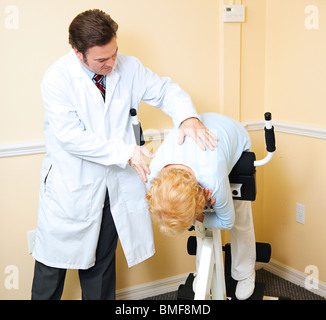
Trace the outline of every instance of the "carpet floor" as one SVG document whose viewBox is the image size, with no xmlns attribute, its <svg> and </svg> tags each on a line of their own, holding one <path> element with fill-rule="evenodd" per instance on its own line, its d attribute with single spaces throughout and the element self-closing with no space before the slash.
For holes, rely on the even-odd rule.
<svg viewBox="0 0 326 320">
<path fill-rule="evenodd" d="M 256 281 L 265 284 L 265 288 L 264 293 L 265 296 L 282 297 L 286 297 L 292 300 L 325 300 L 325 298 L 317 295 L 304 288 L 294 284 L 267 271 L 263 269 L 256 270 Z M 148 298 L 144 300 L 177 300 L 177 291 L 168 293 Z"/>
</svg>

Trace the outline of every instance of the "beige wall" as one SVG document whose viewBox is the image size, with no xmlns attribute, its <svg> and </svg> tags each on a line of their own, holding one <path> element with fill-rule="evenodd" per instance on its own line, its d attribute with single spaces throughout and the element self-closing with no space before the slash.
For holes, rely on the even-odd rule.
<svg viewBox="0 0 326 320">
<path fill-rule="evenodd" d="M 108 12 L 119 24 L 118 44 L 120 52 L 136 56 L 147 66 L 162 76 L 169 76 L 190 93 L 198 109 L 204 111 L 218 111 L 218 93 L 216 89 L 218 85 L 218 3 L 214 0 L 203 1 L 193 0 L 164 1 L 136 0 L 112 1 L 108 0 L 78 1 L 21 0 L 13 1 L 0 1 L 1 22 L 0 35 L 2 41 L 1 60 L 6 62 L 3 66 L 5 77 L 1 77 L 0 116 L 0 145 L 39 141 L 43 141 L 43 110 L 39 86 L 44 71 L 57 59 L 69 50 L 67 30 L 71 21 L 79 12 L 92 8 L 99 8 Z M 27 254 L 27 231 L 35 229 L 37 216 L 38 184 L 42 155 L 0 158 L 0 186 L 1 194 L 0 211 L 1 215 L 0 234 L 1 245 L 0 280 L 4 281 L 8 275 L 4 271 L 7 265 L 17 266 L 19 273 L 19 290 L 9 290 L 0 285 L 0 298 L 9 298 L 29 299 L 34 263 L 33 258 Z M 194 269 L 194 258 L 186 254 L 186 235 L 172 240 L 155 232 L 157 254 L 153 258 L 138 266 L 128 269 L 120 245 L 117 254 L 117 290 L 135 285 L 190 272 Z M 160 111 L 145 105 L 139 116 L 145 128 L 168 128 L 172 126 L 170 119 Z M 65 289 L 64 298 L 79 298 L 80 294 L 78 278 L 76 272 L 70 271 Z M 11 5 L 18 10 L 18 28 L 10 29 L 15 22 Z M 21 85 L 17 93 L 16 81 L 17 75 Z"/>
<path fill-rule="evenodd" d="M 325 117 L 326 113 L 324 91 L 324 86 L 326 79 L 326 65 L 325 60 L 326 44 L 324 40 L 326 31 L 326 2 L 322 0 L 289 0 L 285 1 L 277 0 L 267 1 L 266 28 L 266 58 L 265 107 L 270 109 L 276 114 L 279 121 L 289 122 L 320 127 L 325 127 Z M 310 23 L 311 14 L 304 14 L 305 8 L 313 4 L 319 12 L 319 24 L 318 29 L 307 29 Z"/>
<path fill-rule="evenodd" d="M 0 112 L 0 146 L 25 142 L 42 141 L 43 110 L 39 89 L 40 80 L 46 68 L 69 49 L 67 42 L 67 28 L 72 19 L 81 11 L 97 7 L 109 12 L 120 25 L 118 42 L 120 52 L 136 56 L 148 67 L 163 76 L 170 76 L 190 94 L 199 112 L 213 111 L 223 113 L 243 122 L 261 120 L 264 111 L 271 111 L 275 121 L 325 128 L 324 120 L 326 113 L 323 91 L 326 74 L 325 52 L 326 4 L 324 0 L 235 0 L 246 5 L 246 23 L 224 24 L 221 19 L 222 0 L 126 0 L 122 1 L 100 0 L 89 1 L 1 0 L 0 5 L 0 37 L 3 48 L 0 53 L 4 75 L 1 79 Z M 258 195 L 253 207 L 257 241 L 271 241 L 274 259 L 302 273 L 308 264 L 318 266 L 320 280 L 326 282 L 325 233 L 325 205 L 323 188 L 326 172 L 323 167 L 325 156 L 325 140 L 284 133 L 277 133 L 277 153 L 269 165 L 257 170 Z M 0 299 L 29 299 L 34 260 L 27 252 L 26 232 L 35 228 L 37 216 L 38 180 L 43 154 L 0 158 L 0 295 Z M 185 248 L 187 235 L 174 239 L 164 237 L 155 229 L 156 253 L 154 258 L 128 270 L 120 245 L 117 254 L 117 290 L 190 272 L 194 269 L 194 257 L 187 256 Z M 172 121 L 158 110 L 143 105 L 139 115 L 145 129 L 171 127 Z M 78 299 L 81 295 L 76 271 L 69 271 L 64 294 L 64 299 Z M 17 266 L 19 273 L 19 288 L 8 290 L 5 285 L 8 275 L 4 272 L 9 265 Z M 260 159 L 264 154 L 263 131 L 250 131 L 254 150 Z M 319 9 L 319 29 L 308 30 L 309 14 L 303 11 L 310 4 Z M 295 221 L 295 202 L 306 205 L 306 222 L 303 226 Z M 11 29 L 10 12 L 6 11 L 13 4 L 19 11 L 18 29 Z M 17 79 L 20 86 L 13 86 Z"/>
<path fill-rule="evenodd" d="M 326 143 L 325 139 L 319 139 L 279 133 L 277 137 L 277 154 L 272 163 L 264 169 L 264 192 L 263 233 L 265 240 L 271 241 L 273 248 L 273 256 L 276 260 L 304 273 L 306 265 L 314 265 L 318 267 L 320 280 L 326 283 L 326 251 L 323 244 L 326 240 L 324 228 L 326 207 L 324 184 L 326 177 L 326 171 L 324 166 L 326 153 Z M 322 0 L 301 1 L 293 0 L 268 0 L 267 4 L 266 17 L 266 47 L 265 108 L 270 109 L 279 121 L 315 127 L 325 128 L 326 109 L 325 104 L 326 62 L 326 42 L 324 41 L 326 33 L 326 2 Z M 306 205 L 306 221 L 304 225 L 295 222 L 295 207 L 297 202 Z M 309 29 L 311 24 L 312 12 L 304 13 L 308 5 L 314 5 L 319 14 L 319 24 L 318 29 Z"/>
<path fill-rule="evenodd" d="M 3 108 L 0 119 L 0 144 L 17 143 L 42 140 L 43 112 L 39 88 L 42 75 L 51 64 L 70 49 L 68 42 L 68 27 L 73 18 L 79 13 L 90 8 L 99 8 L 109 13 L 119 23 L 118 43 L 120 52 L 136 56 L 147 66 L 162 76 L 170 76 L 187 91 L 192 93 L 192 97 L 197 107 L 203 110 L 216 111 L 218 95 L 216 90 L 218 74 L 217 62 L 218 50 L 218 6 L 216 1 L 181 0 L 175 1 L 126 0 L 122 1 L 105 0 L 73 0 L 69 1 L 59 0 L 54 2 L 49 0 L 3 0 L 0 2 L 1 22 L 0 35 L 3 42 L 0 57 L 4 61 L 1 91 L 0 103 Z M 172 126 L 169 118 L 153 108 L 146 108 L 146 114 L 142 116 L 145 127 L 162 128 Z M 19 29 L 7 29 L 5 23 L 12 17 L 11 10 L 7 15 L 3 12 L 13 4 L 19 11 Z M 17 87 L 12 85 L 17 81 L 17 73 L 22 84 L 17 95 Z"/>
</svg>

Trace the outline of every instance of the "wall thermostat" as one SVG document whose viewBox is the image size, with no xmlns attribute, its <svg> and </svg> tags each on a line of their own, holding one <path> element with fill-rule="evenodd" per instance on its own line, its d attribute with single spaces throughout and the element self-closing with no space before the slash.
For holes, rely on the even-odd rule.
<svg viewBox="0 0 326 320">
<path fill-rule="evenodd" d="M 224 5 L 223 10 L 223 21 L 226 22 L 244 22 L 245 20 L 245 5 Z"/>
</svg>

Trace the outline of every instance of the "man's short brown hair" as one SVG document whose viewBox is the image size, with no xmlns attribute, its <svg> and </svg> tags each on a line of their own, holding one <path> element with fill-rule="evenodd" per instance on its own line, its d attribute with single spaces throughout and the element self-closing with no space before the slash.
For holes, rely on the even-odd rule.
<svg viewBox="0 0 326 320">
<path fill-rule="evenodd" d="M 97 9 L 92 10 L 88 10 L 77 15 L 71 23 L 69 27 L 69 42 L 73 48 L 75 48 L 84 55 L 86 54 L 88 49 L 94 46 L 101 46 L 105 45 L 111 41 L 116 35 L 118 28 L 118 24 L 111 18 L 109 14 Z"/>
</svg>

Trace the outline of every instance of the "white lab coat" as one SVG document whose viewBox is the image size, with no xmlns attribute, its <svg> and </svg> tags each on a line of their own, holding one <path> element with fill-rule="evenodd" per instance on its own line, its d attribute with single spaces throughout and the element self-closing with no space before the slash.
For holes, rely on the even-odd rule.
<svg viewBox="0 0 326 320">
<path fill-rule="evenodd" d="M 106 95 L 105 104 L 98 89 L 84 71 L 73 49 L 48 69 L 43 78 L 41 85 L 42 96 L 45 109 L 44 128 L 45 142 L 47 151 L 42 166 L 37 229 L 33 257 L 40 262 L 49 266 L 68 269 L 87 269 L 94 265 L 106 187 L 109 192 L 111 211 L 127 262 L 130 267 L 152 256 L 155 252 L 151 222 L 145 197 L 146 189 L 135 170 L 127 164 L 133 153 L 135 142 L 129 110 L 133 108 L 138 109 L 141 100 L 159 108 L 172 117 L 175 127 L 179 125 L 185 118 L 198 116 L 189 96 L 175 83 L 168 78 L 161 78 L 145 67 L 135 58 L 119 54 L 114 69 L 106 80 Z"/>
</svg>

